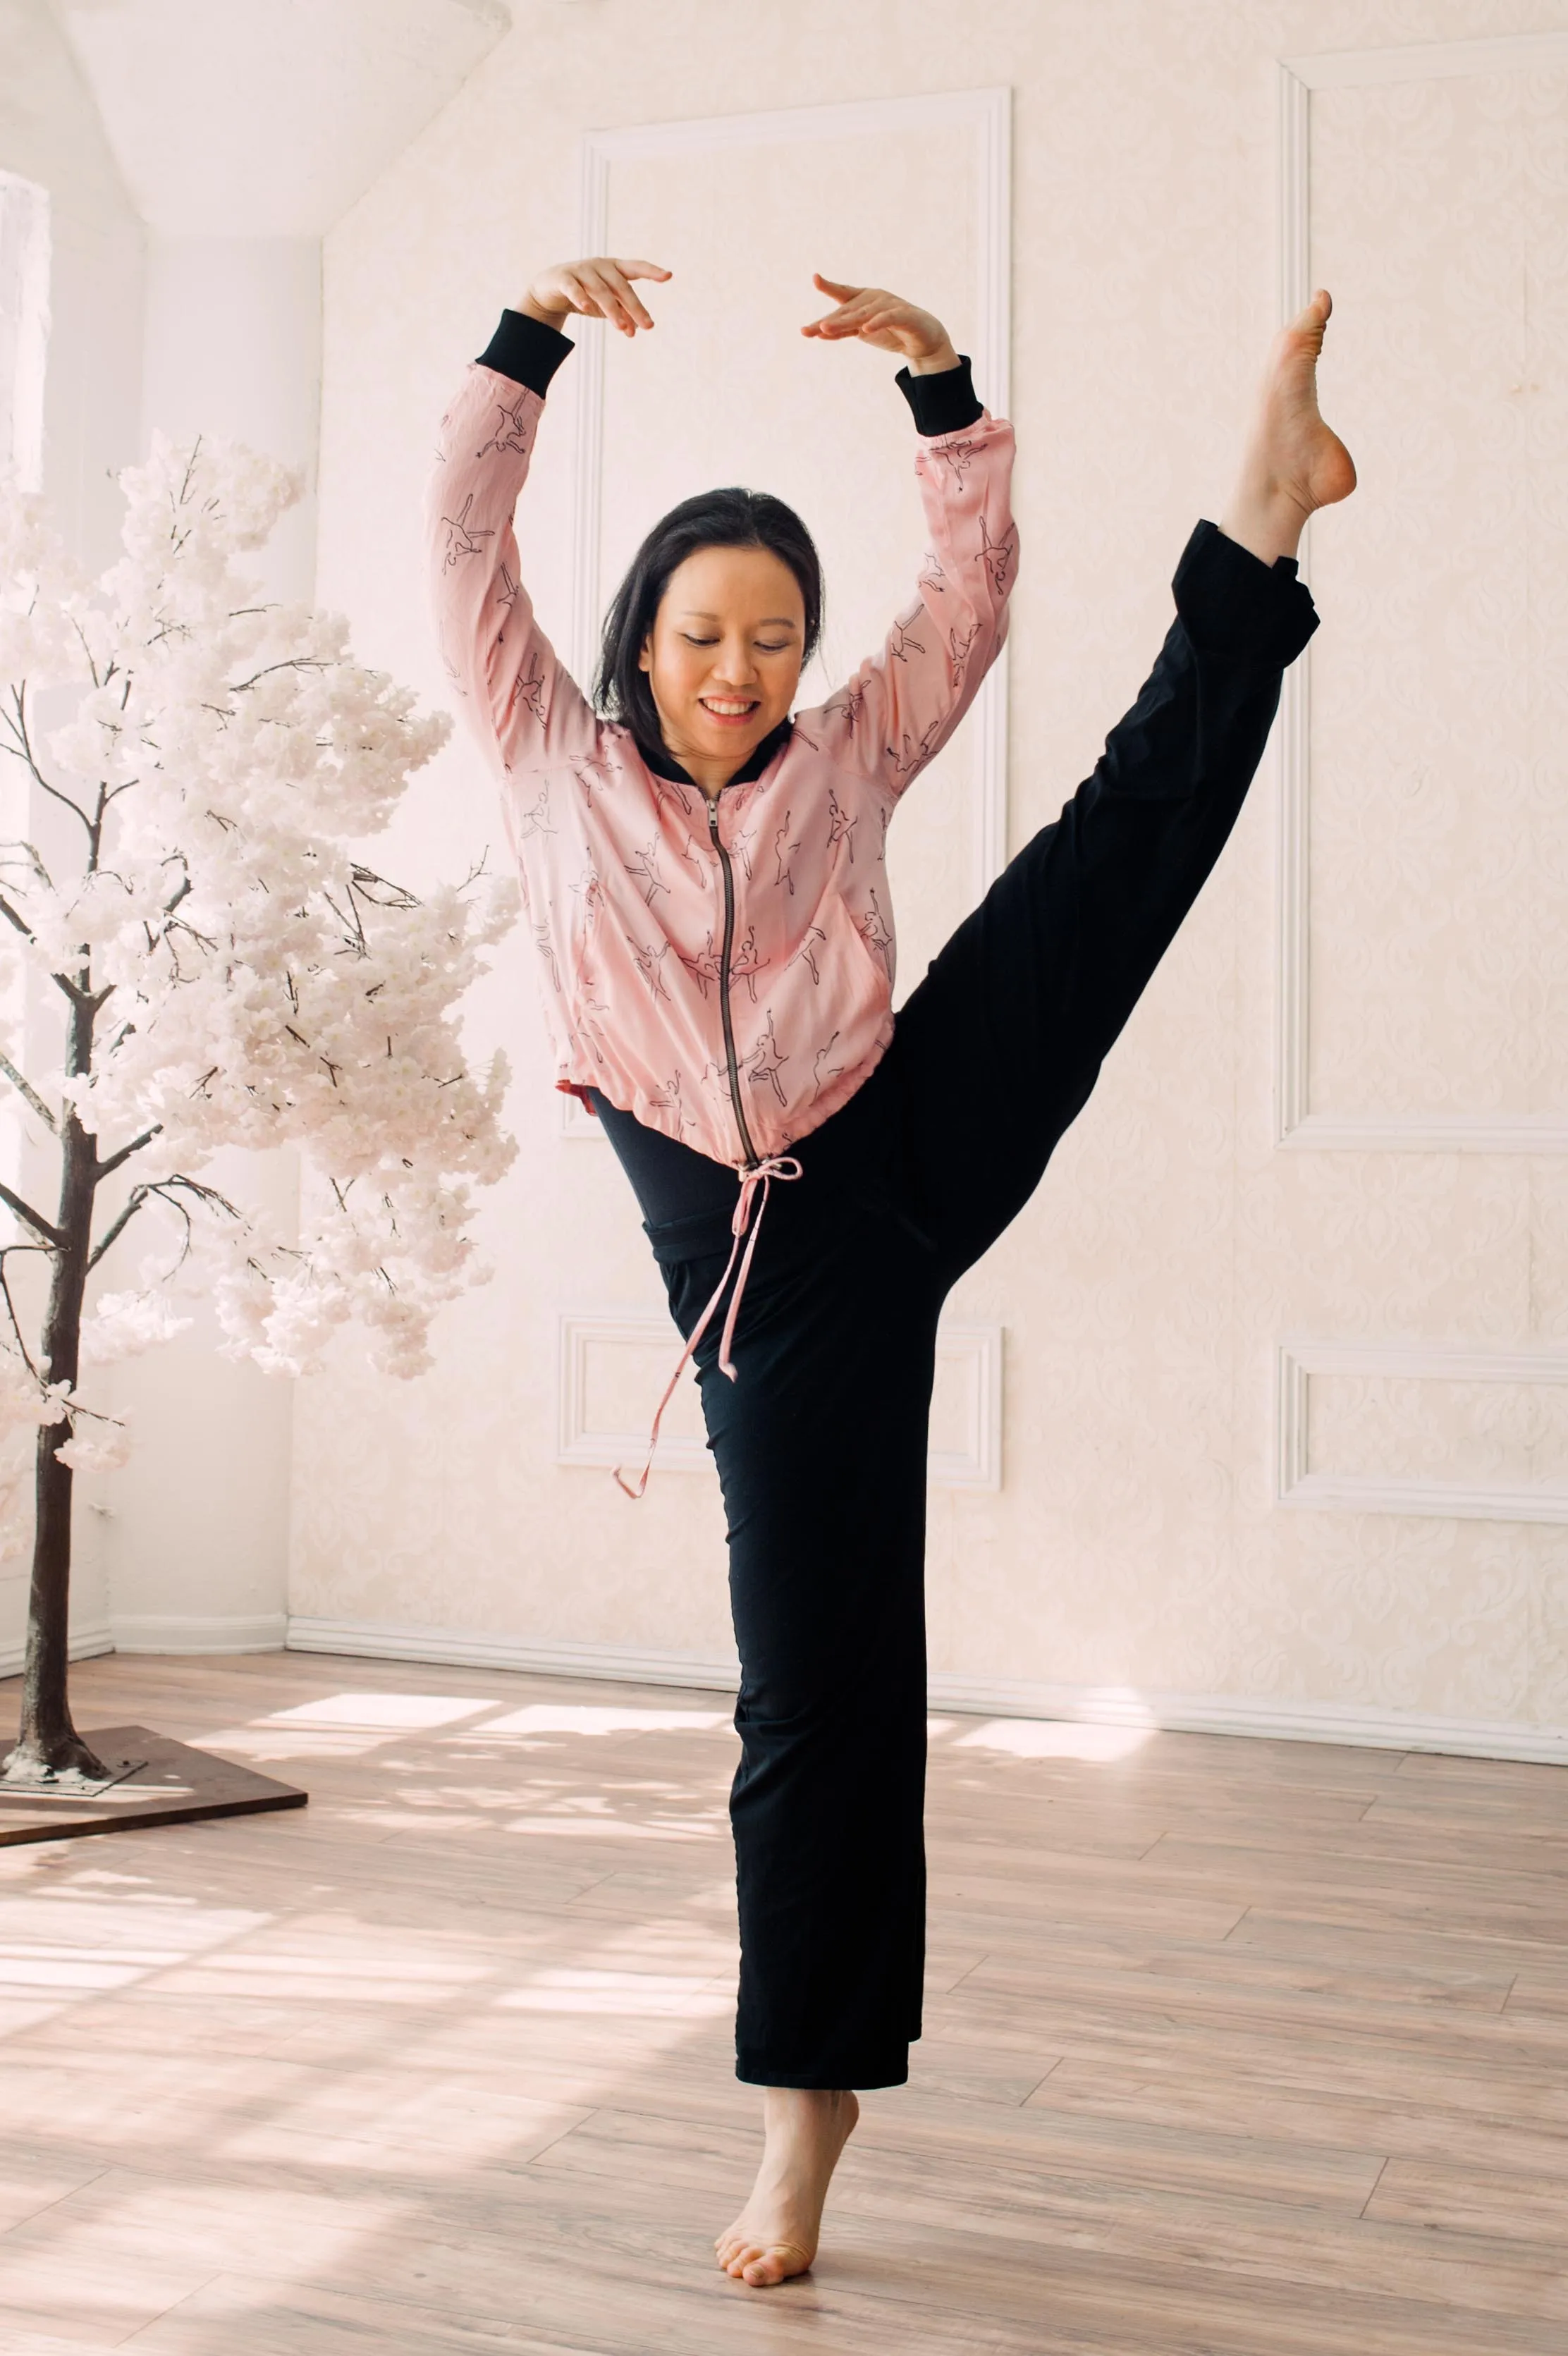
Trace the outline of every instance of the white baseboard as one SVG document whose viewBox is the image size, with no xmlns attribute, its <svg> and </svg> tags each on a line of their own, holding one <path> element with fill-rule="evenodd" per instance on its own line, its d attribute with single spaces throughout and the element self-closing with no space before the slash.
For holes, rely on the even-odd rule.
<svg viewBox="0 0 1568 2356">
<path fill-rule="evenodd" d="M 685 1687 L 735 1694 L 739 1681 L 736 1660 L 590 1644 L 535 1644 L 474 1632 L 289 1616 L 286 1649 L 355 1657 L 478 1667 L 532 1674 Z"/>
<path fill-rule="evenodd" d="M 1096 1687 L 971 1676 L 937 1671 L 929 1677 L 930 1707 L 963 1715 L 1036 1719 L 1386 1749 L 1568 1765 L 1568 1729 L 1449 1720 L 1363 1706 L 1167 1694 L 1126 1687 Z M 735 1660 L 592 1644 L 541 1644 L 477 1633 L 290 1616 L 287 1649 L 354 1657 L 406 1661 L 735 1693 L 739 1676 Z"/>
<path fill-rule="evenodd" d="M 105 1648 L 126 1654 L 179 1655 L 246 1654 L 284 1650 L 287 1634 L 287 1616 L 281 1612 L 244 1615 L 115 1615 L 112 1622 L 113 1644 Z"/>
<path fill-rule="evenodd" d="M 72 1631 L 69 1642 L 69 1656 L 72 1661 L 110 1655 L 116 1649 L 113 1633 L 106 1624 L 96 1623 Z M 25 1654 L 25 1634 L 19 1634 L 14 1642 L 0 1645 L 0 1678 L 18 1676 L 23 1668 Z"/>
</svg>

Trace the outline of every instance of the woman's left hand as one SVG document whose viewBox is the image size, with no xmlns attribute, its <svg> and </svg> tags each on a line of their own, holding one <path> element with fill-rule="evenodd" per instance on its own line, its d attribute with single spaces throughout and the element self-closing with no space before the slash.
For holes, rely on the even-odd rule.
<svg viewBox="0 0 1568 2356">
<path fill-rule="evenodd" d="M 813 283 L 820 291 L 834 298 L 837 308 L 801 328 L 804 335 L 826 340 L 855 337 L 881 349 L 901 353 L 915 374 L 937 372 L 958 366 L 960 359 L 942 324 L 933 315 L 884 289 L 851 285 L 831 281 L 820 273 L 813 273 Z"/>
</svg>

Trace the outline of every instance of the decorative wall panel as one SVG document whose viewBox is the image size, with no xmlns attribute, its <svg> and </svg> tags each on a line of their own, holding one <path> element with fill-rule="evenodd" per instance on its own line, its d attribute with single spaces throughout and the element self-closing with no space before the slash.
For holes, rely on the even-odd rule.
<svg viewBox="0 0 1568 2356">
<path fill-rule="evenodd" d="M 1283 277 L 1286 316 L 1321 283 L 1335 290 L 1334 360 L 1362 477 L 1352 531 L 1328 525 L 1311 562 L 1326 605 L 1350 626 L 1326 632 L 1288 681 L 1283 722 L 1278 1105 L 1283 1139 L 1295 1146 L 1568 1151 L 1568 319 L 1561 209 L 1568 120 L 1568 33 L 1295 59 L 1282 69 Z"/>
<path fill-rule="evenodd" d="M 559 1325 L 557 1461 L 563 1464 L 636 1470 L 643 1461 L 652 1408 L 665 1387 L 680 1344 L 667 1318 L 584 1310 L 563 1312 Z M 945 1320 L 939 1336 L 929 1463 L 931 1484 L 945 1488 L 1000 1488 L 1002 1476 L 1002 1333 L 999 1327 Z M 667 1409 L 653 1465 L 656 1472 L 710 1471 L 697 1385 L 688 1370 Z"/>
</svg>

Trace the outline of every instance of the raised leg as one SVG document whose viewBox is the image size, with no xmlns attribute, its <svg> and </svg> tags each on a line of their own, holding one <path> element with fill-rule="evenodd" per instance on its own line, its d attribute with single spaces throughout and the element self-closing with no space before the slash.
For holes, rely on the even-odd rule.
<svg viewBox="0 0 1568 2356">
<path fill-rule="evenodd" d="M 1330 305 L 1321 294 L 1275 341 L 1224 526 L 1198 525 L 1173 583 L 1178 616 L 1135 704 L 1109 736 L 1102 759 L 1058 819 L 1023 849 L 942 951 L 901 1012 L 892 1050 L 874 1082 L 893 1093 L 904 1138 L 909 1215 L 926 1230 L 949 1282 L 993 1243 L 1036 1188 L 1057 1141 L 1087 1100 L 1099 1069 L 1227 841 L 1265 746 L 1284 671 L 1316 628 L 1316 613 L 1291 556 L 1312 509 L 1348 494 L 1355 468 L 1317 411 L 1315 372 Z"/>
</svg>

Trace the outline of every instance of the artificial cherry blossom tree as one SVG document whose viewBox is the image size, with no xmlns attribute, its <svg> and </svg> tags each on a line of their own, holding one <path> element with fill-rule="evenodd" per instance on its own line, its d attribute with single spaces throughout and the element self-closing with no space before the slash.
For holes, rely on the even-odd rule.
<svg viewBox="0 0 1568 2356">
<path fill-rule="evenodd" d="M 178 448 L 158 437 L 147 465 L 126 472 L 124 557 L 94 585 L 75 575 L 36 499 L 0 486 L 0 754 L 35 821 L 0 847 L 0 935 L 59 1013 L 45 1069 L 6 1038 L 0 1067 L 31 1137 L 0 1189 L 14 1232 L 0 1247 L 0 1426 L 33 1454 L 33 1564 L 19 1740 L 0 1771 L 8 1781 L 95 1778 L 104 1772 L 70 1723 L 66 1652 L 73 1474 L 119 1462 L 124 1429 L 92 1401 L 82 1373 L 178 1328 L 171 1281 L 198 1273 L 233 1354 L 280 1373 L 308 1372 L 333 1328 L 357 1319 L 380 1365 L 401 1376 L 423 1370 L 431 1314 L 478 1275 L 467 1229 L 471 1184 L 498 1179 L 514 1151 L 497 1121 L 507 1074 L 499 1055 L 482 1077 L 467 1069 L 453 1009 L 512 916 L 512 892 L 481 872 L 417 899 L 366 865 L 354 846 L 387 825 L 411 776 L 447 738 L 446 717 L 414 714 L 413 693 L 353 661 L 341 619 L 261 599 L 235 559 L 262 544 L 297 487 L 282 467 L 232 447 Z M 304 1177 L 299 1233 L 280 1235 L 201 1174 L 220 1148 L 298 1147 Z M 108 1254 L 116 1271 L 139 1242 L 135 1280 L 87 1299 Z"/>
</svg>

